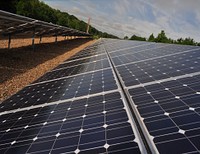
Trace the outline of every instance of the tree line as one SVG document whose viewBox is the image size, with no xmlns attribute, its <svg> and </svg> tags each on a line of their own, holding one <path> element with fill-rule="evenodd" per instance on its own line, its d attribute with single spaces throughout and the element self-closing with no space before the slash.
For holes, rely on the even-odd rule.
<svg viewBox="0 0 200 154">
<path fill-rule="evenodd" d="M 160 30 L 162 31 L 156 36 L 158 37 L 154 37 L 154 36 L 153 32 L 149 37 L 147 40 L 147 38 L 134 35 L 129 39 L 128 36 L 125 36 L 124 39 L 134 40 L 143 41 L 155 42 L 166 43 L 176 44 L 187 45 L 191 45 L 200 46 L 200 43 L 199 42 L 195 42 L 194 39 L 193 39 L 189 37 L 184 39 L 185 38 L 178 38 L 177 40 L 173 40 L 173 39 L 167 37 L 164 30 Z"/>
<path fill-rule="evenodd" d="M 88 24 L 81 20 L 80 20 L 76 17 L 65 12 L 62 12 L 59 10 L 54 9 L 49 6 L 43 2 L 42 2 L 38 0 L 1 0 L 0 3 L 0 10 L 2 10 L 17 14 L 44 21 L 49 22 L 63 26 L 64 26 L 82 31 L 86 31 L 87 25 Z M 96 38 L 100 37 L 109 38 L 118 38 L 118 37 L 111 34 L 105 33 L 107 32 L 102 32 L 91 26 L 90 27 L 89 33 L 93 35 Z"/>
</svg>

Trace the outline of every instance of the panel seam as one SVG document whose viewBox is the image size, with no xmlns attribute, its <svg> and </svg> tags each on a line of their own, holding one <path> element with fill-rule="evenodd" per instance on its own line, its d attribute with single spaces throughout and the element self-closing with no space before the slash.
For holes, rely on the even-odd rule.
<svg viewBox="0 0 200 154">
<path fill-rule="evenodd" d="M 115 75 L 120 87 L 119 87 L 121 90 L 122 95 L 123 93 L 124 98 L 127 103 L 127 105 L 129 109 L 134 120 L 134 122 L 137 128 L 139 135 L 140 133 L 141 140 L 142 140 L 146 150 L 146 153 L 150 154 L 155 153 L 157 153 L 155 149 L 154 148 L 150 148 L 150 147 L 143 132 L 139 123 L 136 115 L 134 111 L 132 106 L 131 105 L 130 100 L 129 100 L 126 92 L 124 88 L 123 87 L 122 80 L 121 80 L 119 75 L 110 56 L 104 45 L 104 48 L 108 57 L 108 59 L 111 65 L 111 67 L 113 71 L 113 72 Z"/>
</svg>

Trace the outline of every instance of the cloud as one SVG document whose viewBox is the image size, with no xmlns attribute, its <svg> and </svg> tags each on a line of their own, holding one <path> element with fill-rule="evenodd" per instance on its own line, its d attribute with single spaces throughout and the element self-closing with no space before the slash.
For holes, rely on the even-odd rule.
<svg viewBox="0 0 200 154">
<path fill-rule="evenodd" d="M 161 30 L 165 30 L 166 34 L 170 37 L 176 39 L 180 37 L 193 37 L 196 41 L 200 41 L 200 37 L 198 32 L 200 31 L 200 0 L 136 0 L 83 0 L 46 0 L 42 0 L 51 6 L 58 9 L 68 12 L 87 22 L 88 17 L 92 17 L 91 24 L 97 29 L 123 37 L 126 35 L 130 36 L 134 34 L 143 36 L 148 37 L 152 32 L 156 36 Z"/>
<path fill-rule="evenodd" d="M 196 0 L 189 0 L 191 1 L 185 0 L 153 0 L 147 1 L 143 0 L 143 2 L 150 6 L 152 8 L 152 12 L 154 15 L 156 20 L 154 22 L 160 30 L 161 29 L 162 29 L 166 31 L 169 36 L 173 38 L 184 37 L 190 37 L 188 36 L 195 38 L 195 40 L 200 41 L 200 38 L 197 33 L 200 29 L 198 25 L 200 24 L 200 10 L 200 1 Z"/>
<path fill-rule="evenodd" d="M 127 11 L 131 10 L 130 9 L 130 1 L 126 0 L 116 0 L 114 3 L 114 8 L 115 12 L 119 15 L 126 15 Z"/>
</svg>

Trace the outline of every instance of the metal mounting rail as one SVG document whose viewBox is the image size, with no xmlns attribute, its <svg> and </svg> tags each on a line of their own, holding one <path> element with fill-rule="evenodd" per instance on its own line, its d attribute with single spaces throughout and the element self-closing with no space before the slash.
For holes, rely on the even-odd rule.
<svg viewBox="0 0 200 154">
<path fill-rule="evenodd" d="M 120 87 L 119 87 L 121 90 L 130 112 L 133 118 L 134 122 L 136 126 L 141 139 L 145 147 L 146 151 L 147 154 L 156 154 L 158 153 L 157 149 L 150 138 L 149 137 L 146 133 L 146 131 L 144 127 L 144 125 L 141 121 L 141 117 L 140 119 L 139 114 L 136 109 L 133 105 L 133 104 L 128 93 L 127 89 L 124 88 L 125 86 L 112 60 L 112 59 L 109 54 L 105 47 L 106 46 L 104 46 L 106 53 L 108 57 L 108 59 L 111 65 L 112 70 L 113 68 L 113 73 L 114 73 L 116 77 Z"/>
</svg>

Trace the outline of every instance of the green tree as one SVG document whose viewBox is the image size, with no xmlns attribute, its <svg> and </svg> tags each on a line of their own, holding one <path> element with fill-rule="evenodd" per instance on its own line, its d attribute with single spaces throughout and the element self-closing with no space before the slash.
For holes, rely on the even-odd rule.
<svg viewBox="0 0 200 154">
<path fill-rule="evenodd" d="M 163 29 L 158 35 L 156 39 L 156 42 L 166 43 L 170 42 L 169 41 Z"/>
<path fill-rule="evenodd" d="M 146 41 L 146 38 L 135 35 L 134 35 L 129 39 L 132 40 L 145 41 Z"/>
<path fill-rule="evenodd" d="M 196 45 L 196 42 L 194 41 L 195 40 L 189 37 L 187 39 L 186 37 L 184 41 L 183 39 L 183 44 L 186 45 Z"/>
<path fill-rule="evenodd" d="M 17 3 L 16 8 L 16 13 L 24 16 L 30 17 L 32 13 L 32 7 L 30 1 L 25 2 L 27 1 L 25 0 L 21 0 Z"/>
<path fill-rule="evenodd" d="M 154 37 L 153 33 L 149 36 L 148 41 L 150 42 L 154 42 L 155 41 L 155 37 Z"/>
<path fill-rule="evenodd" d="M 183 39 L 182 38 L 178 38 L 180 39 L 177 39 L 176 43 L 178 44 L 182 44 L 183 43 Z"/>
<path fill-rule="evenodd" d="M 59 10 L 57 13 L 57 17 L 58 19 L 56 24 L 63 26 L 69 26 L 69 23 L 68 14 L 64 13 L 61 13 Z"/>
<path fill-rule="evenodd" d="M 43 2 L 42 2 L 39 0 L 1 0 L 0 3 L 0 9 L 6 11 L 14 13 L 32 18 L 44 21 L 49 22 L 60 25 L 70 27 L 68 28 L 72 28 L 83 31 L 86 31 L 87 23 L 78 19 L 78 18 L 65 12 L 62 12 L 58 10 L 56 10 L 52 8 Z M 115 36 L 107 33 L 104 33 L 91 26 L 90 27 L 89 33 L 96 36 L 100 37 L 101 36 L 102 37 L 119 38 Z"/>
<path fill-rule="evenodd" d="M 168 43 L 174 44 L 175 42 L 173 39 L 169 38 L 168 39 Z"/>
<path fill-rule="evenodd" d="M 198 45 L 198 43 L 194 41 L 195 40 L 189 37 L 184 39 L 182 38 L 180 38 L 173 42 L 177 44 L 188 45 Z"/>
<path fill-rule="evenodd" d="M 127 40 L 129 39 L 128 36 L 125 36 L 124 39 Z"/>
</svg>

